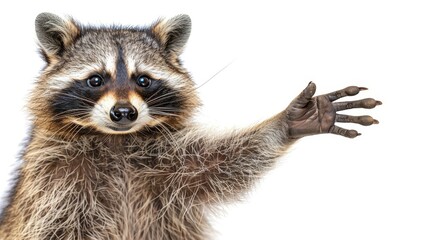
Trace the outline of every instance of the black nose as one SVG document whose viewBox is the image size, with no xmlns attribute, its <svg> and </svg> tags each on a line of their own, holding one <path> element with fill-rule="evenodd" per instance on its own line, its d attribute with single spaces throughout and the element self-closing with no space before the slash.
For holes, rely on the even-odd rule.
<svg viewBox="0 0 429 240">
<path fill-rule="evenodd" d="M 111 110 L 110 111 L 110 117 L 112 121 L 117 122 L 121 122 L 134 121 L 137 119 L 138 113 L 135 107 L 130 104 L 118 104 L 114 106 L 113 106 Z"/>
</svg>

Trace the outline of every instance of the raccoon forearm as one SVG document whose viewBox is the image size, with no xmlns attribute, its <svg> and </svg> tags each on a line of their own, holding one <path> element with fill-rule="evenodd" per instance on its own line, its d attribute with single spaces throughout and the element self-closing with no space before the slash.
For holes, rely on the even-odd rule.
<svg viewBox="0 0 429 240">
<path fill-rule="evenodd" d="M 287 126 L 283 120 L 285 114 L 282 112 L 276 116 L 262 123 L 243 131 L 235 131 L 231 133 L 219 136 L 204 134 L 199 134 L 203 131 L 189 131 L 176 142 L 175 150 L 172 154 L 174 158 L 173 162 L 177 164 L 174 171 L 177 177 L 180 178 L 185 190 L 189 190 L 193 195 L 197 194 L 205 200 L 226 200 L 247 189 L 266 171 L 272 167 L 277 157 L 281 156 L 294 141 L 287 138 Z"/>
</svg>

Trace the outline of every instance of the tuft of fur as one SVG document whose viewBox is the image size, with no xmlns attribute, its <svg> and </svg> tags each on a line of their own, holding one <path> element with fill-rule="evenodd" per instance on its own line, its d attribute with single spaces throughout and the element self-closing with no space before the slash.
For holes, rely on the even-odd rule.
<svg viewBox="0 0 429 240">
<path fill-rule="evenodd" d="M 245 192 L 268 170 L 273 167 L 276 158 L 282 155 L 294 141 L 287 137 L 288 129 L 284 112 L 251 128 L 223 133 L 210 132 L 190 121 L 199 103 L 194 84 L 178 58 L 189 36 L 191 23 L 188 16 L 183 15 L 167 20 L 163 20 L 145 28 L 112 27 L 108 28 L 83 27 L 70 19 L 63 19 L 50 13 L 43 13 L 36 18 L 36 30 L 42 51 L 47 61 L 29 101 L 29 108 L 33 118 L 33 126 L 29 143 L 22 156 L 23 161 L 13 193 L 0 221 L 0 239 L 64 239 L 73 240 L 128 239 L 183 239 L 190 240 L 207 239 L 211 232 L 207 219 L 208 213 L 221 203 L 236 200 Z M 139 116 L 130 132 L 122 133 L 107 132 L 104 120 L 105 107 L 116 102 L 128 101 L 138 106 Z M 140 74 L 153 78 L 153 90 L 143 90 L 133 83 Z M 87 87 L 86 80 L 94 74 L 100 75 L 106 82 L 104 86 L 96 90 Z"/>
</svg>

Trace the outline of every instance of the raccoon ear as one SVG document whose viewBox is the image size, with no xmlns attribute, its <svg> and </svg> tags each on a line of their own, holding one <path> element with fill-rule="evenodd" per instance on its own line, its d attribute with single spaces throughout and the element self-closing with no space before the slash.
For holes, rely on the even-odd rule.
<svg viewBox="0 0 429 240">
<path fill-rule="evenodd" d="M 179 15 L 167 20 L 161 20 L 155 23 L 152 27 L 152 31 L 161 44 L 161 45 L 166 52 L 170 54 L 173 53 L 179 56 L 183 51 L 187 41 L 190 35 L 191 29 L 191 20 L 189 16 L 183 14 Z"/>
<path fill-rule="evenodd" d="M 48 13 L 40 13 L 36 18 L 35 23 L 36 33 L 41 46 L 46 55 L 50 58 L 56 56 L 60 56 L 63 51 L 73 43 L 80 33 L 80 29 L 74 21 L 70 19 L 64 19 L 54 14 Z"/>
</svg>

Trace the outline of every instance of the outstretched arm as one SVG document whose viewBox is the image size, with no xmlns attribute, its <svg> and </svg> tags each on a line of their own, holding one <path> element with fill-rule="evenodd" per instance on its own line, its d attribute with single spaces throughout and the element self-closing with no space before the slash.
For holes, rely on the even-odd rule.
<svg viewBox="0 0 429 240">
<path fill-rule="evenodd" d="M 275 159 L 285 153 L 288 147 L 297 139 L 306 136 L 324 133 L 332 133 L 352 138 L 360 135 L 357 131 L 343 129 L 335 125 L 335 122 L 348 122 L 369 125 L 379 122 L 369 116 L 352 116 L 337 114 L 338 111 L 353 108 L 372 108 L 382 103 L 373 99 L 365 99 L 348 102 L 333 102 L 340 98 L 357 94 L 366 88 L 350 87 L 331 93 L 313 97 L 317 87 L 311 82 L 291 103 L 284 111 L 258 125 L 243 131 L 232 132 L 228 134 L 208 134 L 204 131 L 194 130 L 180 133 L 179 137 L 168 145 L 166 154 L 160 155 L 160 163 L 167 161 L 174 164 L 174 168 L 170 173 L 168 185 L 173 185 L 173 189 L 181 189 L 193 199 L 198 199 L 204 201 L 220 201 L 227 200 L 248 189 L 256 179 L 273 166 Z"/>
</svg>

